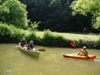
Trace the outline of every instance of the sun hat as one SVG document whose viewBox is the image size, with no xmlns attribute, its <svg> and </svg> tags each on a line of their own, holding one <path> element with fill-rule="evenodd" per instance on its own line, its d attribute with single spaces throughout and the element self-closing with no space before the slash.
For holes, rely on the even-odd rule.
<svg viewBox="0 0 100 75">
<path fill-rule="evenodd" d="M 83 46 L 84 49 L 86 49 L 86 46 Z"/>
</svg>

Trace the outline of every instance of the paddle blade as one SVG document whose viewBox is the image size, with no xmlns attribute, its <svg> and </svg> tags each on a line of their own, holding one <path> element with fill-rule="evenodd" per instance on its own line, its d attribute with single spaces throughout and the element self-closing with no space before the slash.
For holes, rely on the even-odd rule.
<svg viewBox="0 0 100 75">
<path fill-rule="evenodd" d="M 38 51 L 47 51 L 44 49 L 38 49 Z"/>
</svg>

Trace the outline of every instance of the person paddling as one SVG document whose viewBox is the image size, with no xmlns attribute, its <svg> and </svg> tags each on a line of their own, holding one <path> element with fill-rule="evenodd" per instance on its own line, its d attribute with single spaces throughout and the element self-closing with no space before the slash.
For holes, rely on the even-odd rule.
<svg viewBox="0 0 100 75">
<path fill-rule="evenodd" d="M 27 45 L 27 42 L 25 38 L 22 38 L 20 42 L 19 41 L 19 46 L 24 47 L 28 46 Z"/>
<path fill-rule="evenodd" d="M 31 50 L 35 47 L 32 40 L 28 43 L 28 48 L 26 49 Z"/>
<path fill-rule="evenodd" d="M 37 50 L 34 45 L 32 40 L 31 40 L 28 45 L 27 51 L 28 50 L 30 50 L 36 52 L 34 51 L 38 51 Z"/>
<path fill-rule="evenodd" d="M 88 53 L 86 47 L 87 46 L 83 46 L 83 49 L 79 49 L 79 52 L 77 54 L 81 56 L 87 56 L 88 58 Z"/>
</svg>

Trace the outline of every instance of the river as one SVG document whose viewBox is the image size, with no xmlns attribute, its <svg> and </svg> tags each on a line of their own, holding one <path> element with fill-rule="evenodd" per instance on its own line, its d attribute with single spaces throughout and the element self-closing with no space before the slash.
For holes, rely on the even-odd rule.
<svg viewBox="0 0 100 75">
<path fill-rule="evenodd" d="M 44 48 L 47 50 L 43 52 L 40 52 L 40 55 L 37 57 L 32 57 L 22 52 L 17 48 L 16 47 L 17 44 L 0 44 L 0 75 L 100 75 L 100 50 L 90 49 L 87 51 L 91 54 L 95 54 L 96 55 L 96 59 L 94 61 L 92 60 L 70 59 L 64 58 L 63 55 L 65 53 L 73 53 L 77 52 L 77 49 L 67 48 L 50 47 L 36 46 L 38 48 Z"/>
</svg>

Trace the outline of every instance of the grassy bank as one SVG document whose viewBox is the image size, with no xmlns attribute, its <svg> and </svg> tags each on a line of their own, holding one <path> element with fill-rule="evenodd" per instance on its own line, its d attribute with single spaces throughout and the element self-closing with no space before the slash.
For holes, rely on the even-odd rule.
<svg viewBox="0 0 100 75">
<path fill-rule="evenodd" d="M 12 25 L 7 25 L 3 23 L 1 23 L 0 26 L 0 43 L 17 43 L 22 39 L 20 38 L 25 37 L 27 41 L 33 40 L 35 44 L 39 45 L 50 46 L 66 47 L 71 47 L 70 44 L 71 40 L 72 41 L 75 43 L 75 47 L 82 47 L 84 45 L 88 47 L 89 48 L 100 48 L 100 38 L 99 38 L 100 36 L 96 34 L 80 34 L 76 33 L 78 34 L 74 33 L 64 33 L 52 32 L 48 30 L 40 32 L 41 31 L 37 31 L 27 30 L 29 29 L 25 30 L 17 28 Z"/>
<path fill-rule="evenodd" d="M 60 33 L 56 32 L 52 32 L 52 34 L 61 36 L 67 39 L 74 40 L 82 40 L 93 41 L 97 41 L 99 39 L 99 35 L 98 37 L 99 33 L 98 35 L 96 34 L 89 33 L 85 34 L 86 33 L 82 34 L 84 33 L 64 33 L 58 32 Z M 41 37 L 42 38 L 43 38 L 44 32 L 42 31 L 36 31 L 37 36 Z"/>
<path fill-rule="evenodd" d="M 47 46 L 54 46 L 67 47 L 71 47 L 70 44 L 70 43 L 72 40 L 75 44 L 74 48 L 75 47 L 81 47 L 85 45 L 86 46 L 89 48 L 100 48 L 100 39 L 99 41 L 100 37 L 99 39 L 99 34 L 86 34 L 72 33 L 64 33 L 52 32 L 48 30 L 43 32 L 38 31 L 36 32 L 37 36 L 41 38 L 42 39 L 42 43 Z"/>
</svg>

